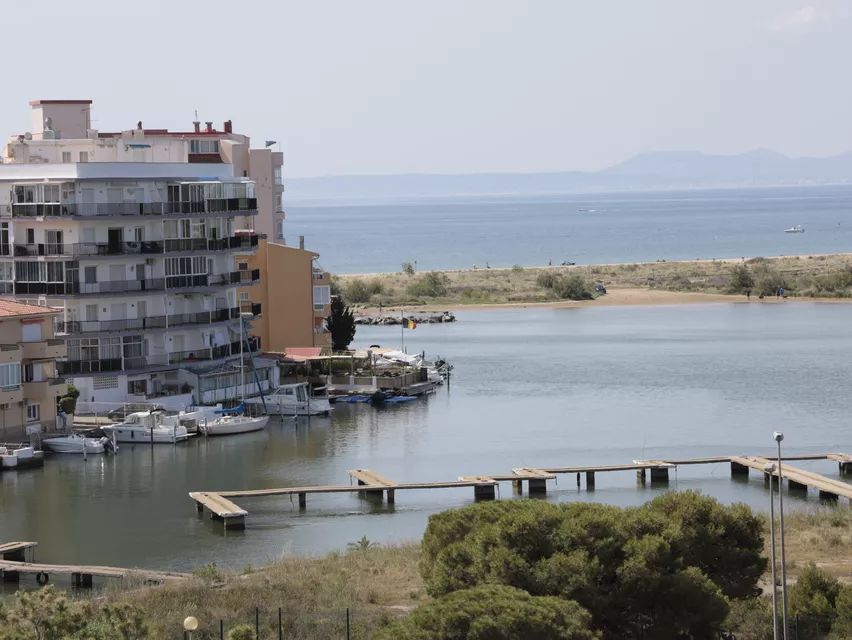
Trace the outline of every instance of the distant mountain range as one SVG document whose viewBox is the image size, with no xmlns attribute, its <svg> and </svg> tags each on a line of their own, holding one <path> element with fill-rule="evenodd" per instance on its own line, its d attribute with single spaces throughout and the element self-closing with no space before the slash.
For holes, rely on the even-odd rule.
<svg viewBox="0 0 852 640">
<path fill-rule="evenodd" d="M 428 196 L 572 193 L 615 191 L 832 184 L 852 184 L 852 151 L 830 158 L 791 158 L 771 150 L 757 150 L 737 155 L 713 155 L 689 151 L 643 153 L 612 167 L 596 172 L 581 172 L 453 174 L 345 175 L 287 180 L 286 187 L 287 200 L 386 198 Z"/>
</svg>

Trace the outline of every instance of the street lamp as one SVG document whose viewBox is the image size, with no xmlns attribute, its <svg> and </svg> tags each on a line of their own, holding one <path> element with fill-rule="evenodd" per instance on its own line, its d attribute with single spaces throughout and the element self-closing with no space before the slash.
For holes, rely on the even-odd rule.
<svg viewBox="0 0 852 640">
<path fill-rule="evenodd" d="M 777 581 L 776 570 L 776 553 L 774 523 L 774 492 L 772 486 L 772 476 L 777 466 L 771 462 L 767 462 L 763 469 L 768 476 L 770 484 L 770 537 L 771 559 L 772 600 L 773 610 L 773 640 L 779 640 L 778 631 Z"/>
<path fill-rule="evenodd" d="M 786 572 L 785 538 L 782 485 L 781 468 L 781 442 L 784 438 L 783 432 L 776 432 L 772 435 L 777 444 L 778 483 L 779 503 L 780 533 L 781 561 L 781 583 L 783 614 L 783 634 L 784 640 L 788 640 L 788 609 L 786 587 L 787 587 Z"/>
<path fill-rule="evenodd" d="M 190 616 L 185 619 L 183 624 L 185 631 L 185 638 L 191 638 L 192 631 L 197 630 L 199 625 L 198 621 L 194 616 Z"/>
</svg>

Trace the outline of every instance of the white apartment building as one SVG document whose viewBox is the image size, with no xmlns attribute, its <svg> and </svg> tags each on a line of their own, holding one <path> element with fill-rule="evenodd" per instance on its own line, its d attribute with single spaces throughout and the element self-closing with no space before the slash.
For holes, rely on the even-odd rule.
<svg viewBox="0 0 852 640">
<path fill-rule="evenodd" d="M 234 256 L 254 253 L 259 239 L 252 222 L 258 211 L 254 185 L 243 168 L 228 161 L 241 155 L 241 141 L 222 139 L 222 133 L 196 131 L 183 133 L 137 128 L 117 133 L 102 133 L 91 129 L 91 101 L 39 101 L 31 102 L 33 121 L 30 132 L 11 137 L 4 149 L 0 166 L 0 294 L 21 301 L 61 308 L 55 334 L 67 340 L 67 358 L 57 361 L 57 372 L 80 389 L 80 410 L 101 410 L 127 402 L 157 402 L 175 409 L 194 402 L 213 402 L 237 395 L 241 325 L 260 313 L 260 306 L 238 298 L 238 290 L 259 281 L 259 270 L 235 270 Z M 259 376 L 265 388 L 273 382 L 263 370 Z"/>
</svg>

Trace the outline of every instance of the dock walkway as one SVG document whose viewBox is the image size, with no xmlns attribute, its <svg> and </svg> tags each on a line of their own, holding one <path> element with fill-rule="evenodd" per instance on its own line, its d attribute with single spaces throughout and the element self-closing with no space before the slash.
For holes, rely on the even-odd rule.
<svg viewBox="0 0 852 640">
<path fill-rule="evenodd" d="M 98 566 L 46 564 L 5 560 L 0 560 L 0 574 L 3 582 L 17 582 L 22 574 L 35 574 L 39 584 L 48 584 L 51 574 L 70 575 L 74 585 L 80 587 L 92 587 L 93 576 L 123 579 L 131 575 L 137 576 L 148 583 L 160 583 L 172 580 L 180 580 L 189 578 L 190 574 Z"/>
<path fill-rule="evenodd" d="M 645 485 L 648 471 L 651 483 L 668 483 L 670 470 L 682 465 L 713 464 L 730 463 L 732 475 L 740 475 L 754 469 L 762 472 L 769 459 L 758 456 L 719 456 L 699 458 L 656 460 L 635 460 L 629 464 L 566 467 L 523 467 L 513 469 L 512 474 L 494 474 L 461 476 L 455 481 L 438 482 L 398 483 L 372 470 L 358 469 L 349 471 L 350 485 L 314 486 L 190 493 L 200 515 L 207 508 L 214 519 L 222 520 L 226 529 L 244 529 L 247 512 L 228 498 L 284 495 L 297 496 L 300 510 L 306 509 L 307 494 L 354 493 L 381 498 L 386 495 L 388 504 L 394 504 L 396 491 L 422 489 L 474 488 L 474 499 L 494 499 L 500 482 L 512 482 L 516 494 L 521 494 L 523 482 L 527 482 L 529 493 L 546 494 L 548 480 L 555 480 L 558 474 L 576 474 L 578 488 L 581 484 L 581 475 L 585 474 L 587 490 L 595 487 L 595 473 L 627 471 L 636 471 L 638 481 Z M 811 487 L 819 491 L 822 498 L 846 497 L 852 500 L 852 485 L 782 463 L 782 477 L 788 481 L 789 488 L 794 490 Z M 852 455 L 841 453 L 807 454 L 782 457 L 782 461 L 832 460 L 838 463 L 840 475 L 852 471 Z"/>
</svg>

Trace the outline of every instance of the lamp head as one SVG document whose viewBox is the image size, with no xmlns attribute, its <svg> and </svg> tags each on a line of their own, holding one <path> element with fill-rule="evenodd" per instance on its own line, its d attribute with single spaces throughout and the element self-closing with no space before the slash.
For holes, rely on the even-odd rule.
<svg viewBox="0 0 852 640">
<path fill-rule="evenodd" d="M 773 437 L 775 441 L 780 443 L 784 438 L 784 434 L 781 432 L 778 431 L 774 432 Z"/>
<path fill-rule="evenodd" d="M 776 467 L 775 463 L 771 462 L 769 462 L 764 465 L 764 471 L 767 473 L 772 473 L 775 471 Z"/>
<path fill-rule="evenodd" d="M 194 631 L 198 629 L 199 624 L 197 618 L 190 616 L 185 619 L 183 624 L 185 630 L 190 631 Z"/>
</svg>

